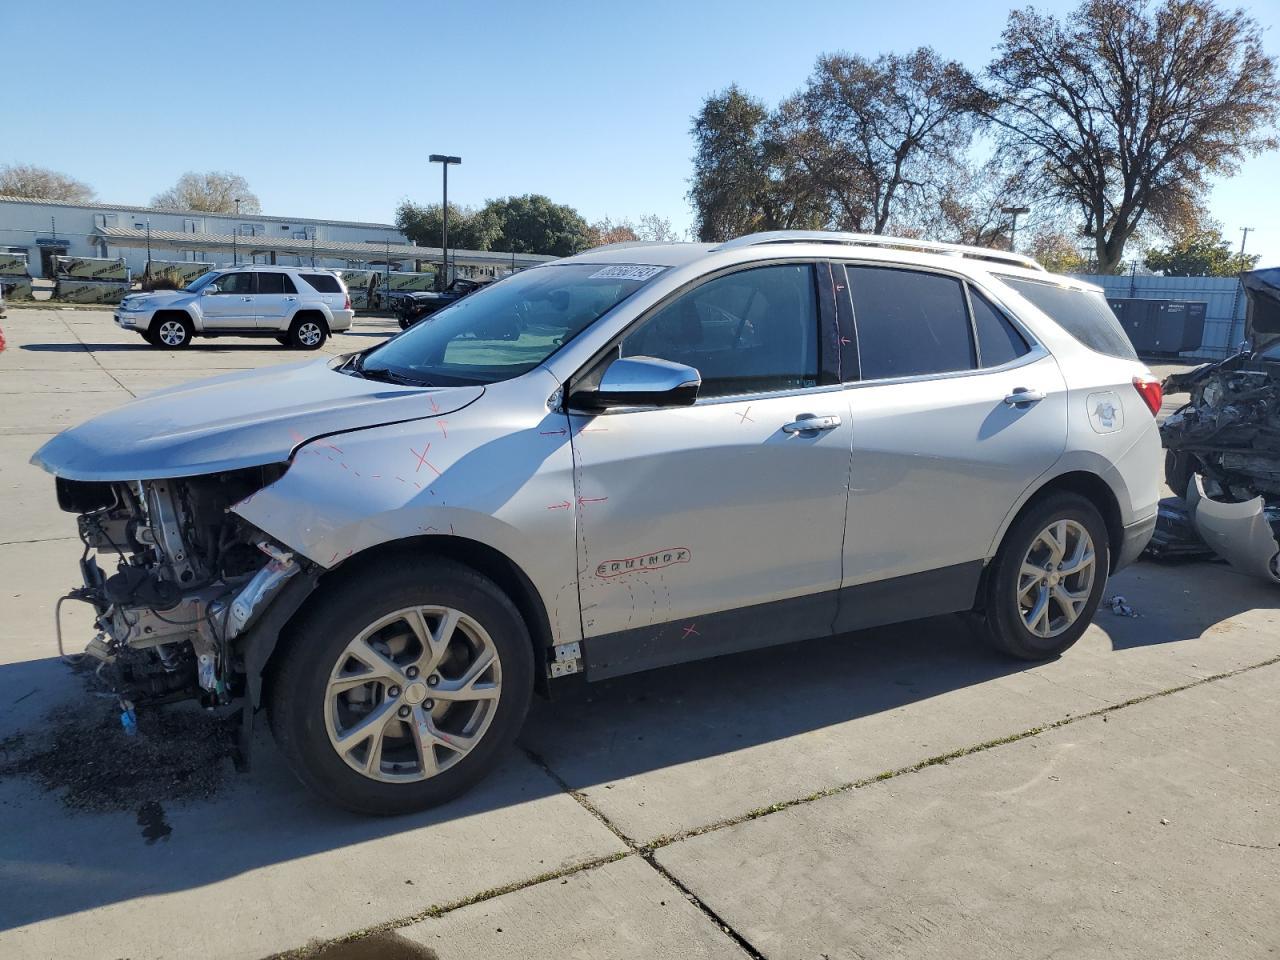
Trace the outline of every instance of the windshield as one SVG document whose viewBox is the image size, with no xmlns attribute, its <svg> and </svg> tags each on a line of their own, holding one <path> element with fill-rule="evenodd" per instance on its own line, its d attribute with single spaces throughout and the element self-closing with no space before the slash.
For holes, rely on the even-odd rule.
<svg viewBox="0 0 1280 960">
<path fill-rule="evenodd" d="M 384 374 L 403 381 L 438 386 L 490 383 L 520 376 L 536 366 L 663 270 L 657 266 L 581 264 L 537 266 L 476 291 L 421 321 L 402 334 L 362 356 L 357 370 L 368 375 Z"/>
<path fill-rule="evenodd" d="M 203 274 L 188 284 L 184 289 L 188 291 L 197 292 L 212 282 L 220 275 L 220 271 L 210 271 Z"/>
</svg>

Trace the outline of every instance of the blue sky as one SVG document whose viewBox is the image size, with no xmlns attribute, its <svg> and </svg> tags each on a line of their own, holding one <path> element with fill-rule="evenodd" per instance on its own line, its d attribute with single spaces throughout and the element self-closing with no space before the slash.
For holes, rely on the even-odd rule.
<svg viewBox="0 0 1280 960">
<path fill-rule="evenodd" d="M 772 104 L 801 85 L 818 53 L 842 49 L 869 55 L 927 45 L 976 69 L 989 59 L 1010 7 L 1008 0 L 772 3 L 759 0 L 631 4 L 554 2 L 423 3 L 169 3 L 131 2 L 106 12 L 99 2 L 9 3 L 4 15 L 4 74 L 8 79 L 0 163 L 24 161 L 54 167 L 90 183 L 104 201 L 143 204 L 187 170 L 228 169 L 244 174 L 270 214 L 388 221 L 400 199 L 439 201 L 439 169 L 425 159 L 432 151 L 462 155 L 464 164 L 450 171 L 450 199 L 476 205 L 491 197 L 538 192 L 578 208 L 589 220 L 659 213 L 683 228 L 689 224 L 690 119 L 705 95 L 735 82 Z M 1280 155 L 1254 159 L 1213 192 L 1211 210 L 1236 242 L 1242 226 L 1254 227 L 1248 246 L 1280 266 Z M 1269 50 L 1280 55 L 1280 0 L 1245 3 L 1266 29 Z M 1075 4 L 1041 0 L 1040 9 L 1062 11 Z"/>
</svg>

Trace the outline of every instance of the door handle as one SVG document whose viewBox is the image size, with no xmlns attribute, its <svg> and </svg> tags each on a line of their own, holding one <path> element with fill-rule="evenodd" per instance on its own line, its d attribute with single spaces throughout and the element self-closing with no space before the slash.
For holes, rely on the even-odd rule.
<svg viewBox="0 0 1280 960">
<path fill-rule="evenodd" d="M 1011 393 L 1004 398 L 1004 403 L 1011 406 L 1020 406 L 1027 405 L 1044 400 L 1046 396 L 1044 392 L 1038 390 L 1021 387 L 1017 387 Z"/>
<path fill-rule="evenodd" d="M 286 302 L 292 302 L 296 301 L 297 298 L 294 296 L 288 296 L 285 298 Z"/>
<path fill-rule="evenodd" d="M 252 302 L 253 297 L 249 296 L 243 296 L 242 299 L 245 302 Z"/>
<path fill-rule="evenodd" d="M 796 420 L 783 425 L 782 430 L 786 433 L 791 434 L 815 432 L 830 430 L 840 426 L 841 422 L 840 417 L 836 415 L 823 415 L 801 414 Z"/>
</svg>

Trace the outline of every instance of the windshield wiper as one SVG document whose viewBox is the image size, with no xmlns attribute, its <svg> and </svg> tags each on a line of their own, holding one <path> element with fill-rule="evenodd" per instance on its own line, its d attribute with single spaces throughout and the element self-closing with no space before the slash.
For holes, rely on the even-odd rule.
<svg viewBox="0 0 1280 960">
<path fill-rule="evenodd" d="M 385 368 L 370 369 L 362 365 L 357 368 L 357 372 L 364 378 L 403 385 L 427 387 L 434 386 L 430 382 L 423 379 L 407 376 Z"/>
</svg>

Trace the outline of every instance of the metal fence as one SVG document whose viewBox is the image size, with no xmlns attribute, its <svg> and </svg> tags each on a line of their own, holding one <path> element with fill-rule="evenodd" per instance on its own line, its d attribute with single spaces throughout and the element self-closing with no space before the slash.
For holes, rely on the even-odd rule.
<svg viewBox="0 0 1280 960">
<path fill-rule="evenodd" d="M 1190 359 L 1216 360 L 1231 355 L 1244 338 L 1246 299 L 1242 285 L 1237 278 L 1205 277 L 1177 277 L 1110 275 L 1075 275 L 1079 279 L 1102 287 L 1108 298 L 1133 298 L 1201 301 L 1207 304 L 1203 341 L 1197 350 L 1183 352 L 1180 356 Z"/>
</svg>

